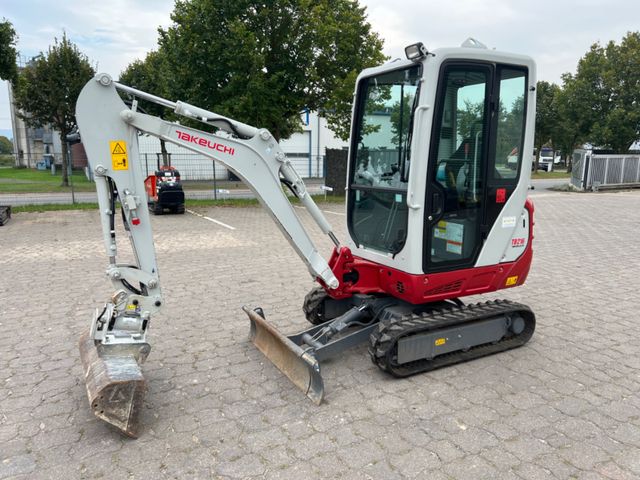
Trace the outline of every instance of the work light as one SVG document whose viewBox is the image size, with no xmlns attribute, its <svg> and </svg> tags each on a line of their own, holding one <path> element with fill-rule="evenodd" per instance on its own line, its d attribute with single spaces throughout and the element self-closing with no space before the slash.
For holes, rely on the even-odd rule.
<svg viewBox="0 0 640 480">
<path fill-rule="evenodd" d="M 419 42 L 405 47 L 405 53 L 408 60 L 416 61 L 426 56 L 428 52 L 426 48 L 421 41 Z"/>
</svg>

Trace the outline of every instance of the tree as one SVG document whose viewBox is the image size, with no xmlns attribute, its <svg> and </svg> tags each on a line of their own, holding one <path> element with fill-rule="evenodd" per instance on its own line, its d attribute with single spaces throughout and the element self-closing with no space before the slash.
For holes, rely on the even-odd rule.
<svg viewBox="0 0 640 480">
<path fill-rule="evenodd" d="M 35 127 L 50 124 L 59 132 L 62 146 L 63 186 L 68 186 L 68 165 L 66 136 L 76 127 L 75 112 L 76 101 L 82 88 L 94 75 L 94 71 L 88 60 L 64 34 L 60 42 L 56 39 L 54 45 L 49 47 L 47 54 L 42 53 L 31 61 L 19 74 L 15 94 L 15 101 L 18 108 L 22 111 L 21 116 L 28 125 Z"/>
<path fill-rule="evenodd" d="M 584 92 L 582 92 L 584 86 L 577 83 L 571 74 L 563 74 L 563 87 L 559 87 L 555 94 L 557 113 L 556 123 L 551 134 L 553 144 L 561 150 L 567 161 L 567 171 L 570 172 L 572 168 L 572 152 L 579 145 L 588 140 L 589 134 L 593 119 L 589 109 L 585 108 Z"/>
<path fill-rule="evenodd" d="M 535 133 L 534 146 L 538 153 L 544 145 L 552 141 L 552 137 L 558 126 L 558 121 L 557 96 L 560 88 L 555 84 L 544 81 L 538 81 L 536 88 L 536 110 Z M 535 156 L 535 170 L 538 171 L 539 161 L 539 155 Z"/>
<path fill-rule="evenodd" d="M 640 136 L 640 32 L 629 32 L 619 45 L 611 41 L 604 48 L 598 43 L 593 44 L 588 52 L 581 58 L 575 75 L 567 74 L 563 76 L 563 90 L 562 99 L 565 103 L 567 120 L 574 123 L 574 134 L 580 139 L 584 138 L 594 144 L 607 147 L 624 153 Z"/>
<path fill-rule="evenodd" d="M 13 145 L 12 141 L 5 136 L 0 136 L 0 154 L 9 154 L 13 153 Z"/>
<path fill-rule="evenodd" d="M 170 97 L 167 80 L 168 66 L 165 58 L 159 51 L 151 51 L 143 61 L 137 60 L 127 66 L 125 70 L 120 74 L 119 81 L 124 84 L 150 93 L 157 96 L 164 97 Z M 162 118 L 166 118 L 169 111 L 166 108 L 151 102 L 140 100 L 141 106 L 146 113 Z M 160 139 L 161 152 L 164 166 L 168 166 L 170 163 L 165 141 Z"/>
<path fill-rule="evenodd" d="M 605 111 L 605 116 L 602 123 L 595 123 L 592 133 L 594 140 L 598 143 L 609 146 L 617 152 L 626 152 L 632 144 L 640 138 L 640 32 L 629 32 L 618 46 L 614 41 L 609 42 L 604 51 L 606 62 L 606 68 L 602 75 L 604 86 L 603 90 L 607 97 L 609 107 Z"/>
<path fill-rule="evenodd" d="M 480 101 L 475 103 L 469 99 L 464 99 L 464 106 L 459 106 L 456 115 L 457 122 L 455 135 L 463 139 L 473 139 L 483 121 L 484 113 L 484 102 Z"/>
<path fill-rule="evenodd" d="M 507 161 L 506 159 L 516 151 L 521 148 L 521 141 L 523 124 L 522 124 L 525 113 L 525 98 L 524 94 L 514 98 L 510 105 L 505 105 L 505 103 L 501 98 L 498 108 L 499 113 L 498 117 L 496 145 L 496 159 L 500 159 L 500 161 Z M 527 155 L 521 156 L 526 159 L 531 158 Z"/>
<path fill-rule="evenodd" d="M 391 108 L 390 119 L 392 136 L 391 141 L 392 145 L 403 147 L 403 145 L 408 140 L 410 132 L 409 131 L 413 110 L 413 106 L 415 95 L 415 90 L 414 92 L 403 95 L 402 101 L 395 102 Z"/>
<path fill-rule="evenodd" d="M 382 42 L 366 20 L 365 9 L 353 0 L 275 0 L 268 2 L 241 0 L 231 2 L 219 0 L 177 0 L 172 17 L 173 25 L 166 29 L 160 29 L 160 52 L 166 56 L 170 71 L 168 86 L 172 94 L 203 107 L 250 124 L 269 129 L 276 139 L 286 138 L 300 129 L 300 112 L 306 108 L 323 112 L 332 128 L 343 138 L 348 138 L 352 96 L 356 76 L 361 69 L 380 63 L 384 58 L 381 52 Z"/>
<path fill-rule="evenodd" d="M 15 47 L 17 35 L 12 25 L 8 20 L 4 19 L 0 24 L 0 79 L 12 81 L 10 82 L 14 83 L 17 77 L 17 71 L 16 60 L 17 52 Z"/>
<path fill-rule="evenodd" d="M 305 9 L 312 4 L 310 26 L 314 33 L 312 40 L 316 43 L 313 47 L 317 53 L 310 71 L 315 86 L 314 95 L 308 102 L 311 109 L 321 111 L 327 119 L 329 126 L 340 139 L 347 141 L 350 135 L 352 105 L 356 78 L 362 69 L 382 64 L 386 59 L 382 52 L 383 41 L 367 21 L 366 7 L 361 7 L 357 0 L 302 1 L 301 9 Z"/>
</svg>

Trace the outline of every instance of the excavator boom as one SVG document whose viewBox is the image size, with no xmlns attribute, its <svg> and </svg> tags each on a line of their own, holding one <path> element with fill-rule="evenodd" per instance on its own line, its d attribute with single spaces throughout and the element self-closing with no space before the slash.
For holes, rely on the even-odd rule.
<svg viewBox="0 0 640 480">
<path fill-rule="evenodd" d="M 146 336 L 152 316 L 163 306 L 149 214 L 145 197 L 144 177 L 138 161 L 138 136 L 141 131 L 224 164 L 247 184 L 270 214 L 293 248 L 307 266 L 311 276 L 331 288 L 337 288 L 339 283 L 325 259 L 320 255 L 299 219 L 282 187 L 285 183 L 308 211 L 320 229 L 339 245 L 330 225 L 307 191 L 304 184 L 275 139 L 267 130 L 255 128 L 183 102 L 173 102 L 114 82 L 107 74 L 99 74 L 84 87 L 77 102 L 77 119 L 82 139 L 96 183 L 105 248 L 109 260 L 107 274 L 116 291 L 102 310 L 95 313 L 90 330 L 81 337 L 80 349 L 89 400 L 95 415 L 130 436 L 137 436 L 140 410 L 146 386 L 139 366 L 151 351 Z M 136 100 L 130 109 L 120 98 L 118 91 L 162 105 L 181 115 L 217 128 L 216 133 L 210 133 L 138 112 Z M 136 261 L 136 265 L 118 264 L 115 220 L 118 203 Z"/>
</svg>

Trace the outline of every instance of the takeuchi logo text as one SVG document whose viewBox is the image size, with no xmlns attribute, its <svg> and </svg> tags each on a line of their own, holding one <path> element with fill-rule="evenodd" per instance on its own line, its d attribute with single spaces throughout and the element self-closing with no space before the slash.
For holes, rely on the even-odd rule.
<svg viewBox="0 0 640 480">
<path fill-rule="evenodd" d="M 213 150 L 231 155 L 235 155 L 235 149 L 231 147 L 211 141 L 205 138 L 192 135 L 188 133 L 177 130 L 176 131 L 179 139 L 201 146 L 206 147 Z"/>
</svg>

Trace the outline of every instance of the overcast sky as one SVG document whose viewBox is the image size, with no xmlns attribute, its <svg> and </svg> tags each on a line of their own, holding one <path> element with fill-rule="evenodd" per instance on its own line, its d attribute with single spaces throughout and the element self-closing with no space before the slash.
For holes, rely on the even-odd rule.
<svg viewBox="0 0 640 480">
<path fill-rule="evenodd" d="M 420 40 L 430 49 L 446 46 L 457 46 L 470 35 L 492 48 L 531 55 L 538 63 L 538 79 L 559 82 L 562 72 L 574 72 L 578 60 L 594 42 L 620 41 L 627 31 L 640 29 L 640 0 L 585 0 L 575 1 L 553 0 L 438 0 L 360 0 L 360 4 L 367 6 L 370 23 L 385 41 L 385 53 L 392 57 L 404 56 L 403 46 Z M 19 36 L 18 48 L 22 56 L 29 57 L 43 51 L 65 30 L 68 35 L 99 69 L 117 77 L 128 63 L 145 55 L 156 46 L 158 26 L 169 26 L 174 0 L 85 0 L 81 2 L 65 0 L 0 0 L 0 15 L 12 22 Z M 11 129 L 6 82 L 0 82 L 0 135 Z"/>
</svg>

